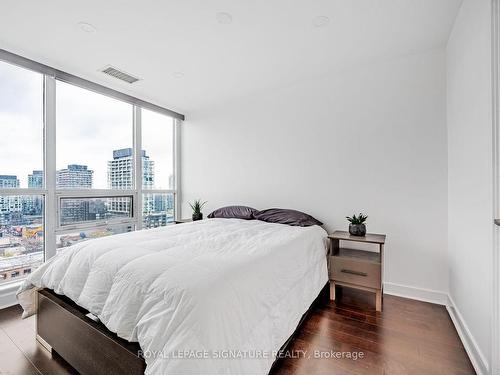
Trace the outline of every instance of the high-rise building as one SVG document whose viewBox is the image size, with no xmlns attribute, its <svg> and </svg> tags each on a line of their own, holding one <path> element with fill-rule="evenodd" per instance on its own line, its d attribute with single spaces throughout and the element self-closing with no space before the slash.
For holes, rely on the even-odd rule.
<svg viewBox="0 0 500 375">
<path fill-rule="evenodd" d="M 108 161 L 108 188 L 113 189 L 133 189 L 134 157 L 132 148 L 126 148 L 113 151 L 113 160 Z M 154 161 L 150 160 L 145 150 L 142 150 L 141 155 L 143 171 L 142 176 L 143 189 L 153 189 L 155 185 Z M 116 213 L 124 213 L 128 214 L 130 212 L 129 201 L 124 199 L 116 198 L 111 201 L 109 211 Z M 155 201 L 152 195 L 145 194 L 143 201 L 143 207 L 145 213 L 155 211 Z"/>
<path fill-rule="evenodd" d="M 33 173 L 28 175 L 28 188 L 42 188 L 43 186 L 43 171 L 38 170 L 34 170 Z"/>
<path fill-rule="evenodd" d="M 108 187 L 111 189 L 133 189 L 133 161 L 133 148 L 124 148 L 126 149 L 114 150 L 113 153 L 113 160 L 108 161 Z M 141 153 L 143 170 L 143 189 L 150 189 L 154 188 L 155 181 L 154 166 L 154 161 L 150 160 L 143 149 Z"/>
<path fill-rule="evenodd" d="M 91 189 L 93 185 L 93 170 L 89 170 L 86 165 L 81 165 L 73 164 L 64 169 L 56 171 L 56 187 L 60 189 Z M 63 201 L 61 212 L 61 223 L 71 223 L 89 220 L 96 217 L 95 207 L 91 207 L 91 203 L 87 200 L 77 199 L 68 199 Z"/>
<path fill-rule="evenodd" d="M 93 182 L 93 170 L 89 170 L 86 165 L 81 165 L 73 164 L 64 169 L 58 170 L 56 173 L 56 187 L 63 189 L 88 189 L 92 188 Z"/>
<path fill-rule="evenodd" d="M 173 211 L 174 207 L 174 195 L 172 194 L 168 194 L 166 200 L 166 210 L 169 211 Z"/>
<path fill-rule="evenodd" d="M 14 216 L 21 214 L 22 210 L 22 204 L 21 200 L 19 196 L 0 196 L 0 225 L 5 225 L 11 221 Z M 0 175 L 0 188 L 19 188 L 20 185 L 19 180 L 16 175 Z"/>
<path fill-rule="evenodd" d="M 43 208 L 43 199 L 39 196 L 25 196 L 22 201 L 23 207 L 23 213 L 30 215 L 41 215 Z M 28 188 L 40 189 L 43 188 L 43 171 L 38 170 L 34 170 L 33 173 L 28 175 Z"/>
<path fill-rule="evenodd" d="M 0 175 L 0 188 L 19 188 L 20 185 L 19 180 L 16 175 Z"/>
</svg>

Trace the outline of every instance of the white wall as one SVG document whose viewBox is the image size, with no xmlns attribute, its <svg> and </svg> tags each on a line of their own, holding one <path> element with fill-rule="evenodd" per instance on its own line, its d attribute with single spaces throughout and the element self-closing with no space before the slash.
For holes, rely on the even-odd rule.
<svg viewBox="0 0 500 375">
<path fill-rule="evenodd" d="M 324 222 L 329 229 L 346 229 L 345 216 L 361 210 L 369 215 L 368 231 L 387 233 L 385 281 L 388 289 L 398 289 L 392 283 L 437 291 L 438 299 L 447 292 L 448 282 L 446 258 L 447 240 L 447 182 L 445 49 L 438 49 L 419 54 L 378 62 L 248 97 L 236 99 L 220 106 L 189 114 L 182 130 L 182 180 L 184 216 L 189 216 L 186 202 L 199 197 L 209 201 L 205 214 L 218 207 L 231 204 L 246 204 L 257 208 L 282 207 L 298 209 L 309 213 Z"/>
<path fill-rule="evenodd" d="M 491 51 L 490 22 L 491 13 L 489 0 L 464 0 L 453 29 L 447 48 L 447 102 L 449 178 L 448 182 L 449 254 L 450 295 L 463 322 L 465 331 L 469 332 L 472 349 L 484 371 L 489 365 L 491 354 L 491 324 L 493 227 L 493 198 L 491 96 L 491 78 L 490 73 Z"/>
</svg>

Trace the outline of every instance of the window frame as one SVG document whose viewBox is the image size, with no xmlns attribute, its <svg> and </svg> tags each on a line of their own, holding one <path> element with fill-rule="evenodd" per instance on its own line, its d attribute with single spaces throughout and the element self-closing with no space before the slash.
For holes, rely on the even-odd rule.
<svg viewBox="0 0 500 375">
<path fill-rule="evenodd" d="M 135 224 L 136 220 L 134 216 L 134 206 L 135 194 L 134 190 L 98 190 L 89 194 L 89 189 L 85 190 L 73 190 L 69 193 L 63 192 L 60 190 L 56 190 L 57 204 L 57 218 L 56 235 L 59 235 L 61 231 L 74 230 L 81 230 L 105 226 L 111 226 L 125 224 Z M 131 210 L 131 216 L 127 218 L 121 218 L 103 219 L 85 222 L 77 222 L 73 224 L 62 224 L 61 209 L 61 202 L 65 199 L 84 199 L 86 198 L 131 198 L 132 205 Z"/>
<path fill-rule="evenodd" d="M 142 206 L 143 194 L 173 194 L 174 200 L 174 221 L 180 217 L 180 156 L 180 127 L 184 119 L 184 115 L 160 106 L 142 100 L 109 88 L 0 49 L 0 63 L 5 63 L 41 74 L 43 82 L 43 117 L 42 121 L 43 147 L 43 173 L 44 179 L 42 188 L 0 188 L 0 195 L 7 196 L 35 195 L 42 196 L 44 200 L 44 212 L 43 216 L 44 230 L 44 260 L 48 260 L 56 254 L 57 248 L 57 236 L 80 230 L 85 230 L 107 226 L 132 225 L 135 231 L 143 229 L 143 210 Z M 134 188 L 125 190 L 111 189 L 56 189 L 56 134 L 57 130 L 56 115 L 56 84 L 57 80 L 125 102 L 132 105 L 133 127 L 134 177 Z M 143 108 L 173 118 L 173 176 L 174 185 L 172 189 L 143 189 L 141 154 L 142 147 L 141 136 L 141 116 Z M 73 225 L 60 226 L 60 200 L 66 198 L 82 198 L 121 197 L 128 196 L 132 197 L 132 217 L 119 219 L 99 220 L 87 223 L 80 223 Z"/>
<path fill-rule="evenodd" d="M 55 225 L 49 229 L 54 231 L 54 240 L 58 236 L 76 230 L 86 230 L 105 226 L 126 225 L 133 225 L 136 231 L 144 229 L 143 222 L 143 194 L 174 194 L 174 220 L 178 220 L 179 200 L 175 198 L 178 194 L 176 173 L 179 169 L 177 164 L 179 160 L 177 151 L 179 148 L 178 127 L 180 124 L 179 119 L 173 118 L 174 124 L 172 128 L 173 134 L 173 142 L 172 149 L 174 166 L 173 171 L 174 189 L 143 189 L 142 176 L 142 107 L 132 104 L 132 110 L 133 142 L 132 146 L 134 155 L 133 160 L 134 166 L 133 189 L 58 189 L 55 183 L 56 168 L 54 161 L 53 170 L 53 178 L 55 209 Z M 62 225 L 60 205 L 61 200 L 67 198 L 92 198 L 113 197 L 117 198 L 131 196 L 132 198 L 132 212 L 130 218 L 126 218 L 105 220 L 101 220 L 85 223 L 79 223 L 72 225 Z M 56 116 L 55 110 L 52 119 L 54 130 L 52 142 L 54 146 L 47 144 L 48 148 L 54 152 L 53 157 L 55 161 L 56 145 L 55 131 L 57 131 Z M 58 78 L 48 77 L 54 80 L 52 96 L 55 102 L 57 96 L 56 83 Z M 56 241 L 53 241 L 54 247 L 54 252 L 56 247 Z M 105 93 L 99 92 L 99 94 L 106 95 Z M 50 195 L 53 189 L 49 189 Z M 150 107 L 146 109 L 153 111 Z M 85 86 L 80 88 L 87 89 Z M 159 114 L 167 116 L 164 113 Z"/>
</svg>

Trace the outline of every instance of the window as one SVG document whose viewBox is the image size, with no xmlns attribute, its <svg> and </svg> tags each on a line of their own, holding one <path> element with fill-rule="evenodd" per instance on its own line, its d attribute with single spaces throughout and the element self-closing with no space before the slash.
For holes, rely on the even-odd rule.
<svg viewBox="0 0 500 375">
<path fill-rule="evenodd" d="M 30 180 L 29 175 L 43 176 L 43 75 L 8 64 L 0 62 L 0 127 L 1 131 L 0 142 L 0 189 L 15 188 L 42 188 L 43 180 Z"/>
<path fill-rule="evenodd" d="M 24 268 L 35 268 L 44 261 L 44 204 L 45 194 L 43 190 L 44 162 L 43 88 L 43 75 L 5 63 L 0 62 L 0 127 L 1 131 L 0 144 L 0 283 L 4 283 L 18 277 Z"/>
<path fill-rule="evenodd" d="M 165 225 L 174 221 L 174 194 L 168 193 L 170 194 L 143 194 L 143 228 L 153 228 Z"/>
<path fill-rule="evenodd" d="M 43 262 L 44 258 L 44 221 L 43 196 L 19 195 L 8 195 L 6 196 L 0 196 L 0 273 L 4 273 L 14 269 L 27 267 L 31 268 L 35 268 Z M 0 282 L 9 281 L 7 277 L 0 278 Z"/>
<path fill-rule="evenodd" d="M 133 142 L 133 106 L 115 99 L 81 88 L 57 80 L 56 94 L 57 154 L 57 189 L 64 189 L 133 189 L 133 156 L 132 152 Z M 110 176 L 110 172 L 116 166 L 115 174 Z M 119 179 L 120 185 L 114 182 Z"/>
<path fill-rule="evenodd" d="M 142 156 L 143 170 L 143 189 L 174 189 L 174 154 L 173 150 L 174 126 L 174 119 L 164 115 L 147 110 L 142 110 L 142 142 L 144 153 Z"/>
<path fill-rule="evenodd" d="M 177 128 L 183 116 L 179 114 L 83 80 L 0 50 L 0 68 L 0 163 L 0 284 L 24 278 L 58 250 L 80 242 L 142 229 L 162 226 L 172 222 L 175 216 L 177 191 L 176 176 Z M 24 66 L 11 65 L 8 60 Z"/>
<path fill-rule="evenodd" d="M 61 227 L 62 226 L 92 222 L 105 221 L 106 222 L 132 218 L 132 196 L 127 196 L 118 198 L 108 197 L 70 198 L 62 197 L 59 204 L 60 210 L 59 218 Z"/>
<path fill-rule="evenodd" d="M 175 157 L 174 150 L 175 128 L 175 120 L 167 116 L 147 110 L 142 110 L 142 138 L 143 154 L 141 159 L 143 172 L 142 175 L 142 185 L 144 194 L 142 195 L 143 211 L 143 228 L 151 228 L 166 225 L 174 220 L 175 194 L 174 196 L 175 182 L 174 163 Z"/>
<path fill-rule="evenodd" d="M 140 116 L 134 117 L 134 106 L 79 87 L 58 81 L 56 89 L 57 156 L 56 189 L 58 196 L 58 208 L 57 247 L 61 248 L 97 236 L 109 235 L 141 228 L 161 227 L 174 220 L 174 141 L 175 119 L 161 114 L 135 107 Z M 134 129 L 140 129 L 142 144 L 134 143 Z M 142 170 L 138 177 L 135 172 L 137 164 Z M 66 233 L 73 228 L 79 228 L 80 232 Z M 155 194 L 141 194 L 144 189 Z M 142 208 L 134 211 L 134 204 Z"/>
<path fill-rule="evenodd" d="M 149 110 L 138 108 L 118 100 L 57 80 L 56 93 L 57 159 L 56 182 L 57 208 L 56 248 L 62 248 L 88 239 L 126 232 L 137 229 L 162 226 L 174 220 L 174 137 L 175 119 Z M 134 141 L 134 131 L 141 131 L 141 136 Z M 135 174 L 136 164 L 142 169 L 139 175 Z M 155 194 L 142 194 L 143 190 L 148 190 Z M 142 138 L 142 147 L 138 143 Z"/>
</svg>

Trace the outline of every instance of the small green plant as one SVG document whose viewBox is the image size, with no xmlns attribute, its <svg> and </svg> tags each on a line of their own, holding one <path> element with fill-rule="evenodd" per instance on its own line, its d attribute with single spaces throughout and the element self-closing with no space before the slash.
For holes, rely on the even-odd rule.
<svg viewBox="0 0 500 375">
<path fill-rule="evenodd" d="M 193 203 L 189 203 L 189 204 L 192 209 L 194 214 L 199 214 L 204 206 L 207 202 L 202 202 L 201 199 L 196 199 Z"/>
<path fill-rule="evenodd" d="M 354 225 L 358 225 L 362 224 L 367 220 L 368 216 L 361 213 L 360 212 L 358 216 L 355 215 L 355 213 L 352 217 L 346 216 L 346 218 L 350 223 Z"/>
</svg>

